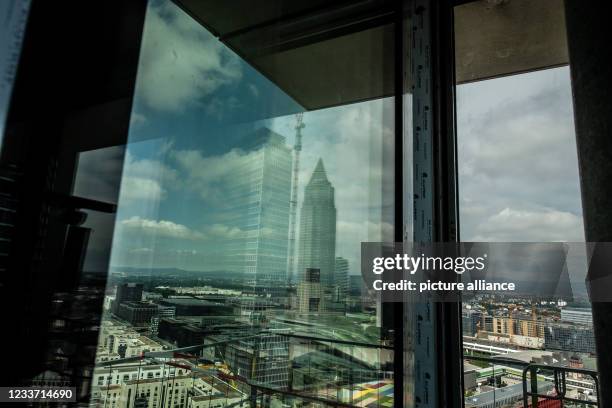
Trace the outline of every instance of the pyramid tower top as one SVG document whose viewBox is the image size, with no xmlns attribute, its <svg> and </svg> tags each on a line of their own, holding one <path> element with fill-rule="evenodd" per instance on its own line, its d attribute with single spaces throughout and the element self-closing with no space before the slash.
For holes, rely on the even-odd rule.
<svg viewBox="0 0 612 408">
<path fill-rule="evenodd" d="M 310 182 L 316 182 L 320 181 L 329 182 L 327 176 L 325 168 L 323 162 L 321 158 L 319 158 L 316 165 L 311 177 Z"/>
</svg>

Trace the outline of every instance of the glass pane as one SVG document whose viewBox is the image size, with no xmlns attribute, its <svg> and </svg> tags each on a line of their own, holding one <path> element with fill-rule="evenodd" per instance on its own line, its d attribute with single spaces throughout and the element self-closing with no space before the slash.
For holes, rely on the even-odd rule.
<svg viewBox="0 0 612 408">
<path fill-rule="evenodd" d="M 383 82 L 381 50 L 393 49 L 380 26 L 278 51 L 269 58 L 246 56 L 271 38 L 248 38 L 257 45 L 249 48 L 233 39 L 233 49 L 241 49 L 240 56 L 171 1 L 152 1 L 147 12 L 132 119 L 122 174 L 105 306 L 92 389 L 93 404 L 131 406 L 148 403 L 191 406 L 243 406 L 254 400 L 260 405 L 326 405 L 340 402 L 360 406 L 391 406 L 393 402 L 393 351 L 380 318 L 380 306 L 360 288 L 360 242 L 394 239 L 393 98 L 378 93 L 367 100 L 343 82 L 322 86 L 295 65 L 295 58 L 304 58 L 304 64 L 325 65 L 324 56 L 345 41 L 359 41 L 360 54 L 342 53 L 336 61 L 350 79 L 359 70 L 369 69 L 363 58 L 370 54 L 371 78 L 360 78 L 361 86 L 376 88 Z M 82 186 L 84 194 L 96 196 L 99 192 Z M 275 39 L 280 33 L 266 34 Z"/>
<path fill-rule="evenodd" d="M 512 9 L 477 2 L 456 9 L 458 45 L 457 60 L 460 83 L 457 87 L 457 123 L 461 241 L 488 242 L 583 242 L 584 238 L 570 77 L 568 66 L 554 67 L 567 61 L 562 6 L 527 2 Z M 463 329 L 465 406 L 515 406 L 523 401 L 522 371 L 529 364 L 556 365 L 571 369 L 596 370 L 594 337 L 590 305 L 582 273 L 583 281 L 572 281 L 573 299 L 552 299 L 521 296 L 483 296 L 463 303 L 462 318 Z M 578 400 L 596 400 L 594 380 L 587 373 L 569 372 L 565 381 L 567 389 L 566 397 Z M 552 371 L 542 370 L 537 375 L 538 394 L 555 396 Z M 476 15 L 485 16 L 487 20 L 480 29 L 481 42 L 473 32 L 462 31 Z M 584 268 L 586 253 L 571 254 L 568 268 Z M 556 22 L 549 35 L 537 37 L 538 24 L 552 19 Z M 541 404 L 559 403 L 541 396 Z M 530 391 L 532 377 L 529 373 L 526 378 Z"/>
<path fill-rule="evenodd" d="M 17 66 L 21 52 L 21 46 L 25 27 L 27 20 L 30 4 L 30 0 L 7 0 L 0 3 L 0 21 L 2 21 L 0 28 L 0 143 L 4 131 L 5 121 L 9 105 L 15 75 Z"/>
</svg>

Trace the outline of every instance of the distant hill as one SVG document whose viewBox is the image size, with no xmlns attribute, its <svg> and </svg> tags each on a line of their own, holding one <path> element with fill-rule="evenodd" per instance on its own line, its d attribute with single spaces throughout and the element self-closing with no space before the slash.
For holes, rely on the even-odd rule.
<svg viewBox="0 0 612 408">
<path fill-rule="evenodd" d="M 110 268 L 110 273 L 126 273 L 127 275 L 140 276 L 152 275 L 157 277 L 170 276 L 195 277 L 220 278 L 232 278 L 245 275 L 239 272 L 227 271 L 194 271 L 177 268 L 150 268 L 128 267 L 115 266 Z"/>
</svg>

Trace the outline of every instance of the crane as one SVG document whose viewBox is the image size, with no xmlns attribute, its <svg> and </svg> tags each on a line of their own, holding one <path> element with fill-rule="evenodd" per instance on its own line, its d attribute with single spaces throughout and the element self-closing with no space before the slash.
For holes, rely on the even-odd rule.
<svg viewBox="0 0 612 408">
<path fill-rule="evenodd" d="M 299 174 L 299 166 L 300 154 L 302 147 L 302 129 L 306 126 L 303 122 L 303 112 L 301 112 L 296 114 L 296 124 L 295 129 L 296 131 L 294 149 L 293 173 L 292 188 L 290 202 L 290 221 L 289 232 L 288 255 L 287 267 L 288 273 L 288 279 L 290 282 L 293 278 L 295 273 L 295 255 L 296 227 Z"/>
</svg>

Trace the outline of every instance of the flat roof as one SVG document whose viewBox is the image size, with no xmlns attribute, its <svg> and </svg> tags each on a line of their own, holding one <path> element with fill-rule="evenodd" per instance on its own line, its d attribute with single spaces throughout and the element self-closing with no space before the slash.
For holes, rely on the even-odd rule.
<svg viewBox="0 0 612 408">
<path fill-rule="evenodd" d="M 588 307 L 563 307 L 561 310 L 562 312 L 565 311 L 580 312 L 578 313 L 592 314 L 592 308 Z"/>
<path fill-rule="evenodd" d="M 204 299 L 190 298 L 169 298 L 167 299 L 159 300 L 160 303 L 165 304 L 169 304 L 183 306 L 224 306 L 224 304 L 217 302 L 213 302 L 209 300 Z"/>
<path fill-rule="evenodd" d="M 506 386 L 465 398 L 465 406 L 475 408 L 485 406 L 492 406 L 491 404 L 502 401 L 508 398 L 508 399 L 521 398 L 523 394 L 523 383 L 518 383 L 516 384 Z M 543 393 L 552 387 L 552 383 L 538 383 L 538 393 Z"/>
<path fill-rule="evenodd" d="M 513 360 L 529 363 L 533 361 L 533 359 L 537 358 L 541 358 L 547 356 L 553 356 L 553 351 L 537 350 L 522 350 L 524 351 L 512 352 L 514 353 L 501 354 L 495 355 L 495 357 L 504 358 L 504 359 Z"/>
</svg>

